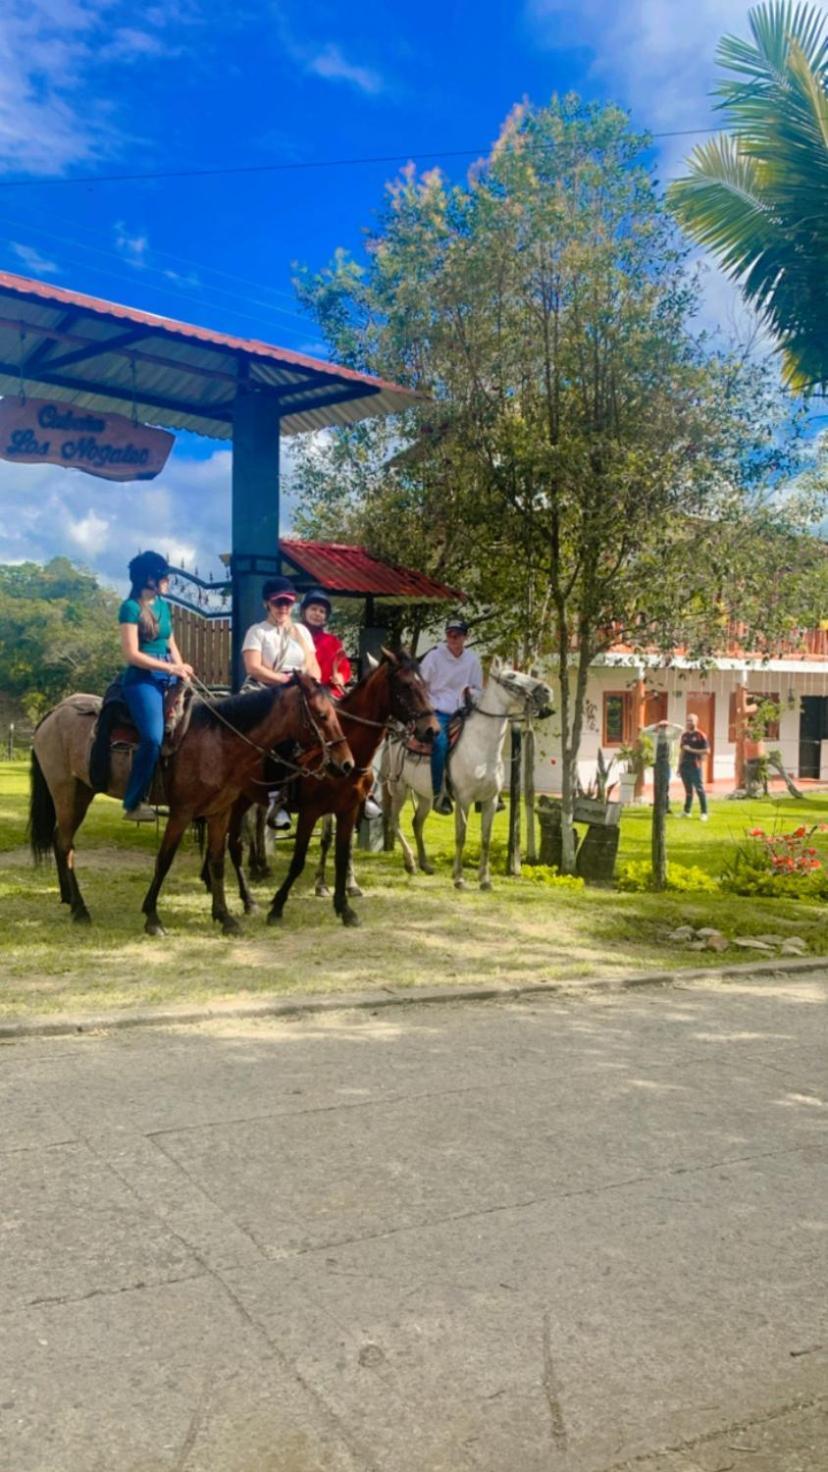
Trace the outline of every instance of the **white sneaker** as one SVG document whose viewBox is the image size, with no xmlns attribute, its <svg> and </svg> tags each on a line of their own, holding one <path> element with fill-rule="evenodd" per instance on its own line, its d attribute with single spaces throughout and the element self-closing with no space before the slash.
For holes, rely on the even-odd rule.
<svg viewBox="0 0 828 1472">
<path fill-rule="evenodd" d="M 132 809 L 123 811 L 123 819 L 139 823 L 146 822 L 156 822 L 156 811 L 144 802 Z"/>
<path fill-rule="evenodd" d="M 376 818 L 382 816 L 382 809 L 373 798 L 369 796 L 365 801 L 364 810 L 364 816 L 369 819 Z"/>
<path fill-rule="evenodd" d="M 702 813 L 700 816 L 700 821 L 707 822 L 709 815 L 706 813 Z"/>
</svg>

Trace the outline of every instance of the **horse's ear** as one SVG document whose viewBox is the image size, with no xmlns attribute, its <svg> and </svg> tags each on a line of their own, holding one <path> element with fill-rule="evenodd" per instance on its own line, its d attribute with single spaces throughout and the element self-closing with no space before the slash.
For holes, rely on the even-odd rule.
<svg viewBox="0 0 828 1472">
<path fill-rule="evenodd" d="M 384 646 L 382 646 L 381 653 L 382 651 L 383 658 L 393 665 L 397 665 L 399 663 L 397 655 L 395 653 Z"/>
<path fill-rule="evenodd" d="M 366 662 L 369 669 L 373 671 L 379 667 L 379 662 L 370 652 L 366 651 Z"/>
</svg>

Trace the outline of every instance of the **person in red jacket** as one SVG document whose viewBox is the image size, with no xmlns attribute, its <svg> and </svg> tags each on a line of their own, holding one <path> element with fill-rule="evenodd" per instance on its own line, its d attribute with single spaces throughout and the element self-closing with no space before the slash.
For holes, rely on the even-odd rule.
<svg viewBox="0 0 828 1472">
<path fill-rule="evenodd" d="M 330 688 L 333 699 L 339 699 L 352 674 L 351 665 L 340 639 L 325 627 L 333 609 L 329 597 L 321 589 L 312 589 L 304 595 L 300 607 L 300 614 L 313 639 L 322 683 Z"/>
</svg>

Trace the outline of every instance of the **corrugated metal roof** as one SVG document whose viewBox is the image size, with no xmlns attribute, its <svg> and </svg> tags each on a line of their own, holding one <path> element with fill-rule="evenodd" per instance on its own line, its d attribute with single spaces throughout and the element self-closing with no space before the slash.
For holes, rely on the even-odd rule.
<svg viewBox="0 0 828 1472">
<path fill-rule="evenodd" d="M 21 381 L 29 394 L 68 400 L 82 408 L 136 413 L 142 420 L 222 439 L 231 439 L 233 402 L 240 383 L 266 385 L 278 391 L 280 427 L 284 435 L 353 423 L 363 418 L 402 411 L 417 401 L 416 393 L 371 376 L 255 340 L 245 340 L 87 296 L 24 277 L 0 271 L 0 396 L 19 392 Z"/>
<path fill-rule="evenodd" d="M 420 572 L 383 561 L 369 553 L 365 548 L 352 545 L 281 538 L 280 549 L 286 560 L 314 583 L 327 591 L 375 596 L 387 602 L 461 602 L 464 596 L 461 591 L 432 579 Z"/>
</svg>

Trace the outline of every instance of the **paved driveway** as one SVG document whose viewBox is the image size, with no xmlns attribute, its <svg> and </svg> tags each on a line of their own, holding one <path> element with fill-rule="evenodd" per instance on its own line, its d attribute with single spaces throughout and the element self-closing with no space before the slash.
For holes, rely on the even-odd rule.
<svg viewBox="0 0 828 1472">
<path fill-rule="evenodd" d="M 509 1472 L 718 1472 L 816 1472 L 828 1465 L 826 1278 L 825 978 L 806 976 L 505 1004 L 459 1004 L 26 1043 L 0 1047 L 0 1465 L 11 1472 Z"/>
</svg>

